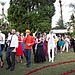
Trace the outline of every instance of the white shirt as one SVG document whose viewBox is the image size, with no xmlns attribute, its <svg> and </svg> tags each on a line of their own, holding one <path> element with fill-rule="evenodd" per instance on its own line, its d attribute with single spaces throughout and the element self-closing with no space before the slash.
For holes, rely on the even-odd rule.
<svg viewBox="0 0 75 75">
<path fill-rule="evenodd" d="M 14 47 L 17 48 L 18 46 L 18 36 L 14 34 L 15 35 L 10 35 L 7 40 L 11 40 L 10 46 L 10 47 Z M 13 39 L 11 39 L 11 38 L 12 38 Z"/>
<path fill-rule="evenodd" d="M 47 40 L 49 44 L 54 44 L 54 41 L 53 34 L 48 34 L 47 37 L 46 41 Z M 49 38 L 51 39 L 48 39 Z"/>
<path fill-rule="evenodd" d="M 53 34 L 48 34 L 47 37 L 46 41 L 47 39 L 48 42 L 48 48 L 53 49 L 55 46 L 54 37 L 53 39 Z M 50 38 L 50 39 L 49 40 L 49 38 Z"/>
<path fill-rule="evenodd" d="M 69 38 L 65 38 L 65 44 L 70 44 L 70 39 Z"/>
<path fill-rule="evenodd" d="M 1 33 L 0 34 L 2 37 L 2 39 L 1 44 L 5 44 L 5 34 Z"/>
</svg>

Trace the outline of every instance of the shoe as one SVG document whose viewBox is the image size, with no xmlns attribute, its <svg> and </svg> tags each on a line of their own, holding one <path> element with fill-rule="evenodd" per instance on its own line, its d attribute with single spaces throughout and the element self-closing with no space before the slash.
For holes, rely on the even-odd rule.
<svg viewBox="0 0 75 75">
<path fill-rule="evenodd" d="M 26 64 L 27 66 L 28 69 L 30 66 L 30 64 Z"/>
<path fill-rule="evenodd" d="M 68 52 L 67 49 L 66 52 Z"/>
<path fill-rule="evenodd" d="M 31 65 L 27 65 L 27 68 L 31 67 L 29 66 Z"/>
<path fill-rule="evenodd" d="M 10 71 L 14 71 L 14 67 L 12 67 L 11 66 Z"/>
<path fill-rule="evenodd" d="M 52 64 L 54 62 L 52 59 Z"/>
<path fill-rule="evenodd" d="M 6 70 L 10 69 L 10 66 L 6 68 Z"/>
<path fill-rule="evenodd" d="M 48 61 L 51 62 L 51 59 Z"/>
</svg>

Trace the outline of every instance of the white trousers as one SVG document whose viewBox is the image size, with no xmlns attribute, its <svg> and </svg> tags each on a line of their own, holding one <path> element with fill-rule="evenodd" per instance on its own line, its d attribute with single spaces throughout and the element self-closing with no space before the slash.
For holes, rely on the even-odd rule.
<svg viewBox="0 0 75 75">
<path fill-rule="evenodd" d="M 52 59 L 52 62 L 54 61 L 54 46 L 52 44 L 48 44 L 48 53 L 49 63 Z M 51 53 L 50 55 L 51 50 L 52 48 L 52 58 L 51 57 Z"/>
<path fill-rule="evenodd" d="M 68 53 L 69 44 L 67 42 L 66 45 L 65 43 L 62 51 L 64 51 L 66 47 L 66 53 L 67 51 Z"/>
</svg>

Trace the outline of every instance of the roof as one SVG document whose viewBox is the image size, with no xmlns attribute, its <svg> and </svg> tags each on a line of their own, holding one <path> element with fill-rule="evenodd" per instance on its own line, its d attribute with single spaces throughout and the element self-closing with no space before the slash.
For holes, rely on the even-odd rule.
<svg viewBox="0 0 75 75">
<path fill-rule="evenodd" d="M 67 29 L 59 29 L 57 30 L 52 30 L 54 34 L 55 33 L 67 33 L 68 32 Z"/>
</svg>

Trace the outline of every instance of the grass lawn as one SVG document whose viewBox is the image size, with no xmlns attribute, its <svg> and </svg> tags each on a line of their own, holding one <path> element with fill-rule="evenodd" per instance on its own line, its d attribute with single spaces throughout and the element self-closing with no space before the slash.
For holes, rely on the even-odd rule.
<svg viewBox="0 0 75 75">
<path fill-rule="evenodd" d="M 28 75 L 75 75 L 75 72 L 73 72 L 66 74 L 62 74 L 64 73 L 72 71 L 70 70 L 75 70 L 75 62 L 65 63 L 67 64 L 62 64 L 60 65 L 57 63 L 62 62 L 66 62 L 71 60 L 75 60 L 75 54 L 71 48 L 68 53 L 64 52 L 61 54 L 59 51 L 58 53 L 55 58 L 55 59 L 54 63 L 49 62 L 51 63 L 49 63 L 47 58 L 46 61 L 47 62 L 41 63 L 34 63 L 33 56 L 33 55 L 32 53 L 31 60 L 32 58 L 31 63 L 31 67 L 29 68 L 27 68 L 25 64 L 26 64 L 26 61 L 24 57 L 22 65 L 21 63 L 16 63 L 15 70 L 12 72 L 9 70 L 4 69 L 7 67 L 7 66 L 5 58 L 5 52 L 4 55 L 4 67 L 1 69 L 0 67 L 0 75 L 22 75 L 26 74 L 31 71 L 42 67 L 45 66 L 47 66 L 47 68 L 44 68 L 31 74 Z M 53 64 L 57 64 L 59 65 L 54 66 L 48 67 L 48 65 L 52 65 Z"/>
</svg>

